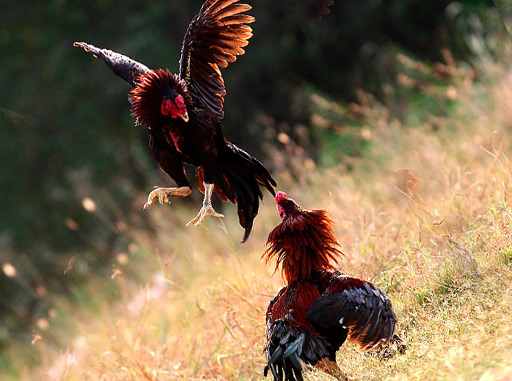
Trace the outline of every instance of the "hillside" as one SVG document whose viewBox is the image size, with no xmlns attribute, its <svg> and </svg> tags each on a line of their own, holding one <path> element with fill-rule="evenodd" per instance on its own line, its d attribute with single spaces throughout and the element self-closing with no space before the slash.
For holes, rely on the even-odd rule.
<svg viewBox="0 0 512 381">
<path fill-rule="evenodd" d="M 311 99 L 318 107 L 317 122 L 328 126 L 333 113 L 348 113 L 361 125 L 354 133 L 370 146 L 366 154 L 326 168 L 317 168 L 312 160 L 303 160 L 284 132 L 277 137 L 285 149 L 274 153 L 276 163 L 284 163 L 296 172 L 280 171 L 278 186 L 305 207 L 330 210 L 345 256 L 341 268 L 344 272 L 370 280 L 389 293 L 399 320 L 397 331 L 406 349 L 385 361 L 363 354 L 348 344 L 339 352 L 338 363 L 349 375 L 362 379 L 431 379 L 502 380 L 512 377 L 512 325 L 512 208 L 510 204 L 512 164 L 509 159 L 512 149 L 512 74 L 487 56 L 480 64 L 488 75 L 476 81 L 473 68 L 447 63 L 429 69 L 403 56 L 404 65 L 415 71 L 425 71 L 450 77 L 449 84 L 421 83 L 413 76 L 403 75 L 402 82 L 413 91 L 451 105 L 445 115 L 420 114 L 411 99 L 410 114 L 401 122 L 391 116 L 388 109 L 363 92 L 358 102 L 343 108 L 318 94 L 311 94 Z M 241 232 L 233 208 L 226 208 L 225 220 L 208 219 L 200 228 L 184 228 L 195 209 L 176 201 L 170 206 L 156 206 L 143 218 L 150 218 L 153 229 L 143 230 L 104 192 L 96 193 L 92 188 L 82 201 L 85 210 L 95 215 L 99 225 L 123 238 L 129 250 L 111 248 L 112 272 L 92 272 L 88 253 L 79 254 L 76 266 L 65 275 L 72 295 L 48 295 L 49 314 L 40 316 L 28 342 L 17 341 L 4 348 L 1 363 L 6 379 L 92 380 L 261 379 L 263 370 L 264 316 L 267 303 L 283 283 L 279 275 L 260 262 L 267 234 L 280 220 L 272 200 L 267 194 L 249 242 L 240 245 Z M 309 369 L 307 379 L 326 379 L 325 375 Z M 50 280 L 38 278 L 41 293 Z M 138 194 L 134 203 L 142 205 L 146 194 Z M 86 284 L 73 280 L 87 276 Z M 335 135 L 335 129 L 324 133 Z M 116 215 L 116 221 L 105 216 Z"/>
</svg>

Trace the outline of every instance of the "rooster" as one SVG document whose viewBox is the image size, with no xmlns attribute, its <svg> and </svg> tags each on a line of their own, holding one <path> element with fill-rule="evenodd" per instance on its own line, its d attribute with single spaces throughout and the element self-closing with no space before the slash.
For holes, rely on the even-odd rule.
<svg viewBox="0 0 512 381">
<path fill-rule="evenodd" d="M 82 42 L 75 42 L 74 46 L 81 48 L 104 61 L 109 68 L 132 86 L 129 96 L 131 112 L 137 124 L 146 127 L 149 134 L 149 145 L 150 153 L 160 166 L 176 183 L 177 187 L 158 187 L 149 193 L 144 209 L 157 200 L 161 203 L 170 203 L 170 197 L 188 197 L 192 191 L 184 167 L 185 162 L 197 167 L 198 188 L 205 194 L 199 214 L 186 225 L 200 225 L 206 216 L 224 217 L 212 207 L 212 195 L 214 191 L 222 201 L 228 201 L 237 204 L 239 223 L 245 230 L 242 242 L 247 240 L 259 208 L 259 201 L 263 196 L 259 186 L 265 187 L 274 196 L 276 183 L 267 170 L 257 159 L 224 138 L 222 130 L 223 104 L 226 91 L 220 70 L 246 52 L 243 49 L 252 35 L 252 30 L 247 24 L 254 22 L 254 17 L 244 14 L 252 7 L 237 0 L 207 0 L 190 24 L 184 38 L 179 65 L 179 74 L 173 74 L 167 69 L 152 69 L 121 54 Z"/>
<path fill-rule="evenodd" d="M 349 277 L 336 270 L 334 266 L 342 254 L 338 248 L 339 244 L 333 233 L 333 223 L 325 210 L 303 210 L 283 192 L 278 192 L 275 199 L 282 222 L 268 234 L 267 249 L 263 255 L 266 262 L 276 257 L 276 270 L 280 267 L 287 284 L 278 293 L 270 303 L 266 315 L 266 327 L 267 343 L 265 348 L 267 363 L 264 372 L 265 377 L 270 370 L 275 380 L 302 380 L 302 362 L 316 366 L 339 379 L 347 379 L 336 363 L 336 352 L 347 338 L 351 343 L 357 343 L 363 351 L 367 351 L 387 344 L 393 336 L 397 319 L 390 302 L 384 292 L 369 282 L 356 278 Z"/>
</svg>

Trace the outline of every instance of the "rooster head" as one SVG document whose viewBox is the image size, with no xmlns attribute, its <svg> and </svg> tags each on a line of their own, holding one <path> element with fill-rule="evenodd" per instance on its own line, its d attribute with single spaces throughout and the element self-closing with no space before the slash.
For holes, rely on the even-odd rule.
<svg viewBox="0 0 512 381">
<path fill-rule="evenodd" d="M 284 276 L 289 283 L 294 280 L 302 280 L 307 279 L 315 272 L 334 268 L 331 262 L 337 262 L 342 253 L 338 248 L 339 244 L 334 235 L 333 223 L 328 214 L 325 210 L 304 210 L 292 199 L 287 197 L 285 192 L 277 192 L 275 199 L 281 222 L 270 232 L 267 242 L 267 249 L 263 255 L 266 262 L 276 256 L 276 270 L 280 265 Z"/>
<path fill-rule="evenodd" d="M 302 210 L 296 203 L 293 199 L 288 198 L 285 192 L 280 191 L 275 195 L 275 200 L 279 214 L 282 220 L 292 217 L 296 216 L 302 212 Z"/>
<path fill-rule="evenodd" d="M 189 117 L 186 104 L 189 97 L 186 87 L 185 82 L 168 70 L 159 69 L 148 71 L 136 79 L 136 87 L 130 91 L 130 99 L 132 115 L 136 118 L 137 124 L 152 128 L 162 124 L 163 118 L 170 117 L 174 119 L 180 118 L 188 123 Z"/>
</svg>

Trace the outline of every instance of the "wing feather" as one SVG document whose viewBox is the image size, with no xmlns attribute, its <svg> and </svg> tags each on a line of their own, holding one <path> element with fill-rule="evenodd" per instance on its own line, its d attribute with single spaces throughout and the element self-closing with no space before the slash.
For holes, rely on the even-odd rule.
<svg viewBox="0 0 512 381">
<path fill-rule="evenodd" d="M 385 344 L 392 338 L 396 322 L 396 317 L 388 297 L 379 288 L 368 282 L 355 278 L 341 276 L 330 284 L 324 293 L 313 302 L 306 313 L 306 317 L 320 333 L 335 329 L 340 330 L 347 330 L 349 341 L 353 343 L 358 343 L 363 350 L 368 350 L 379 345 Z"/>
<path fill-rule="evenodd" d="M 148 67 L 126 56 L 107 49 L 102 49 L 90 44 L 83 42 L 75 42 L 73 46 L 81 48 L 90 53 L 95 57 L 101 59 L 114 73 L 122 78 L 129 83 L 132 87 L 136 87 L 137 78 L 141 75 L 151 70 Z"/>
<path fill-rule="evenodd" d="M 242 24 L 251 23 L 254 21 L 254 17 L 252 16 L 242 14 L 238 14 L 234 15 L 228 16 L 223 19 L 223 25 L 228 26 L 236 24 Z M 248 36 L 251 38 L 252 34 Z M 246 28 L 240 28 L 243 30 Z"/>
<path fill-rule="evenodd" d="M 238 0 L 228 0 L 220 1 L 212 0 L 208 0 L 204 5 L 206 6 L 208 13 L 214 15 L 221 10 L 234 4 L 238 2 Z"/>
<path fill-rule="evenodd" d="M 216 113 L 219 119 L 223 118 L 223 103 L 226 92 L 224 82 L 219 67 L 224 68 L 230 63 L 236 61 L 237 57 L 245 53 L 243 48 L 248 45 L 248 41 L 252 36 L 252 30 L 247 24 L 254 22 L 254 17 L 242 13 L 251 9 L 250 5 L 241 3 L 237 0 L 207 0 L 189 26 L 183 42 L 180 64 L 180 77 L 186 82 L 190 93 L 201 100 L 203 104 Z"/>
<path fill-rule="evenodd" d="M 249 5 L 247 4 L 243 4 L 235 3 L 237 4 L 232 4 L 226 7 L 225 7 L 214 15 L 217 18 L 222 18 L 231 16 L 245 12 L 253 8 Z"/>
</svg>

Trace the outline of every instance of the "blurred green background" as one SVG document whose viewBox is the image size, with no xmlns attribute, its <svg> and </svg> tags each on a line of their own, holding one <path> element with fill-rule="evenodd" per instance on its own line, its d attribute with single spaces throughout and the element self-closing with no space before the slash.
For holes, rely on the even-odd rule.
<svg viewBox="0 0 512 381">
<path fill-rule="evenodd" d="M 71 284 L 75 286 L 85 279 L 85 273 L 71 278 L 62 275 L 68 259 L 74 255 L 88 253 L 89 271 L 108 276 L 113 248 L 123 249 L 128 243 L 115 230 L 106 228 L 115 221 L 115 214 L 123 212 L 134 226 L 149 230 L 142 208 L 145 195 L 154 184 L 166 185 L 170 183 L 148 155 L 146 130 L 134 126 L 127 99 L 128 85 L 110 72 L 104 64 L 72 46 L 74 41 L 84 41 L 123 53 L 151 67 L 177 70 L 182 38 L 190 21 L 202 4 L 201 0 L 125 1 L 103 0 L 76 1 L 52 0 L 38 2 L 3 0 L 0 16 L 0 267 L 0 348 L 11 340 L 31 339 L 29 328 L 38 315 L 47 314 L 47 294 L 66 293 Z M 227 89 L 224 126 L 226 138 L 259 157 L 278 178 L 285 173 L 299 180 L 304 161 L 322 167 L 344 164 L 350 170 L 350 158 L 357 157 L 371 147 L 371 139 L 361 139 L 356 112 L 344 106 L 360 102 L 361 94 L 374 97 L 401 120 L 406 109 L 416 108 L 417 125 L 427 115 L 442 116 L 451 106 L 449 101 L 441 102 L 397 81 L 400 73 L 413 70 L 403 62 L 409 58 L 428 67 L 451 59 L 473 65 L 486 33 L 505 33 L 502 20 L 507 10 L 492 1 L 336 0 L 329 15 L 318 21 L 310 13 L 315 0 L 251 0 L 254 35 L 243 57 L 223 71 Z M 300 161 L 274 160 L 273 154 L 288 140 L 294 141 Z M 438 81 L 439 86 L 448 86 L 449 78 L 429 77 L 427 70 L 418 75 L 417 81 Z M 86 210 L 93 206 L 103 210 L 103 222 Z M 42 276 L 48 289 L 37 287 Z M 85 203 L 88 197 L 95 200 L 94 206 Z"/>
</svg>

